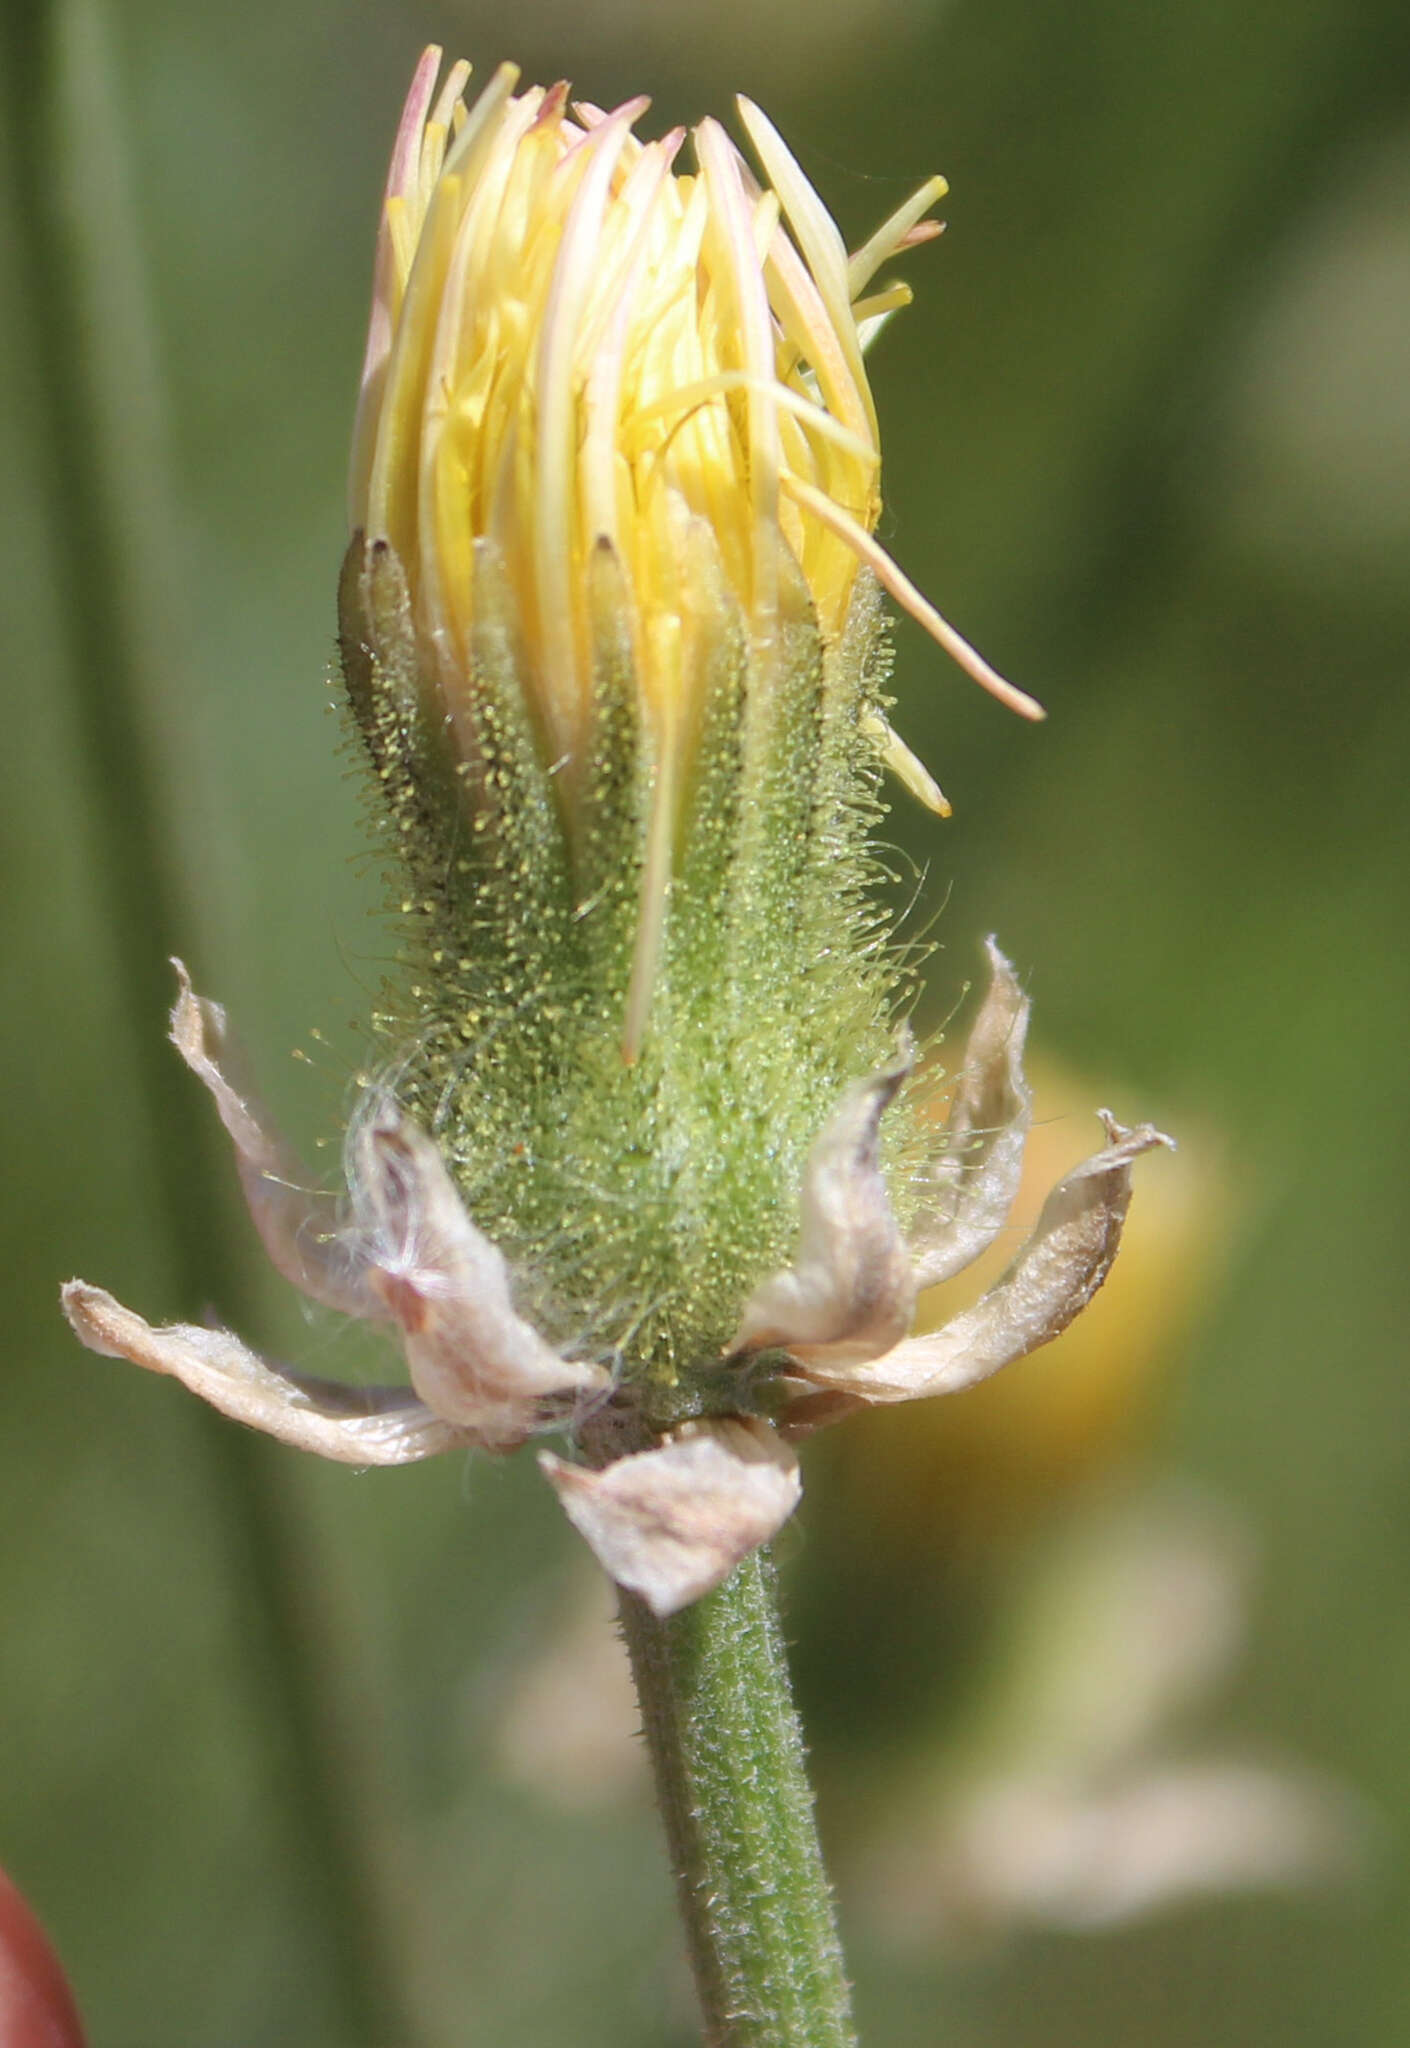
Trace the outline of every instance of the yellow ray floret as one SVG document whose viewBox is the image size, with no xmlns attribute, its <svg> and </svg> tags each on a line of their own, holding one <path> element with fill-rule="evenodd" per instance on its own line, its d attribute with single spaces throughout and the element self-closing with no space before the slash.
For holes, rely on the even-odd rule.
<svg viewBox="0 0 1410 2048">
<path fill-rule="evenodd" d="M 910 296 L 899 282 L 867 290 L 890 257 L 939 230 L 926 216 L 946 185 L 929 180 L 850 260 L 835 224 L 769 119 L 743 99 L 740 112 L 765 178 L 759 180 L 715 121 L 693 131 L 694 169 L 677 169 L 685 131 L 644 143 L 632 131 L 648 103 L 639 98 L 611 111 L 569 102 L 567 86 L 517 92 L 518 72 L 504 65 L 467 107 L 468 66 L 454 65 L 437 91 L 441 52 L 429 49 L 419 65 L 397 138 L 385 196 L 351 482 L 352 526 L 391 544 L 406 570 L 420 637 L 449 689 L 468 673 L 476 543 L 493 541 L 509 571 L 541 726 L 556 760 L 577 758 L 586 714 L 591 551 L 605 537 L 621 560 L 644 700 L 665 754 L 687 723 L 703 617 L 723 582 L 764 657 L 776 638 L 785 548 L 801 569 L 826 643 L 841 634 L 861 565 L 987 689 L 1030 717 L 1040 708 L 1001 680 L 919 593 L 874 538 L 881 505 L 878 430 L 862 352 L 878 325 Z M 921 799 L 943 810 L 941 793 L 877 715 L 872 736 Z M 720 576 L 692 575 L 697 525 L 706 531 Z"/>
</svg>

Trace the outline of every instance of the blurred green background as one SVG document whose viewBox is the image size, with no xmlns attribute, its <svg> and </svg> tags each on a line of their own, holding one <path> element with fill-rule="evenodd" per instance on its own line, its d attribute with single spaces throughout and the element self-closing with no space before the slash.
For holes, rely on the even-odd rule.
<svg viewBox="0 0 1410 2048">
<path fill-rule="evenodd" d="M 329 1168 L 387 949 L 349 755 L 327 703 L 345 459 L 380 184 L 401 95 L 424 40 L 609 100 L 650 89 L 661 126 L 758 96 L 855 242 L 933 168 L 951 178 L 946 238 L 901 266 L 919 295 L 873 359 L 888 455 L 885 539 L 924 587 L 1052 716 L 1029 730 L 982 698 L 909 626 L 898 631 L 900 724 L 956 803 L 950 824 L 895 809 L 899 896 L 924 867 L 933 1021 L 950 1012 L 992 928 L 1030 978 L 1064 1159 L 1094 1134 L 1069 1103 L 1156 1115 L 1186 1140 L 1180 1161 L 1142 1163 L 1146 1249 L 1097 1350 L 1032 1360 L 1011 1405 L 862 1425 L 815 1447 L 803 1513 L 783 1544 L 801 1686 L 868 2048 L 1207 2048 L 1398 2043 L 1410 2036 L 1405 1807 L 1410 1781 L 1410 1409 L 1405 760 L 1410 736 L 1410 19 L 1401 0 L 1067 0 L 656 3 L 389 6 L 3 0 L 4 188 L 0 196 L 0 472 L 6 1251 L 12 1276 L 0 1447 L 0 1855 L 51 1926 L 102 2048 L 670 2048 L 694 2038 L 654 1819 L 628 1747 L 602 1594 L 527 1459 L 355 1476 L 248 1439 L 169 1387 L 80 1352 L 57 1318 L 57 1283 L 78 1271 L 158 1319 L 216 1310 L 266 1347 L 326 1371 L 369 1370 L 363 1341 L 299 1309 L 261 1269 L 203 1098 L 161 1037 L 173 949 L 231 1006 L 271 1104 Z M 1149 1677 L 1139 1594 L 1090 1637 L 1091 1580 L 1151 1535 L 1140 1505 L 1173 1472 L 1196 1488 L 1200 1585 L 1218 1608 L 1226 1552 L 1249 1578 L 1243 1654 L 1151 1738 L 1171 1756 L 1240 1755 L 1303 1774 L 1352 1871 L 1307 1888 L 1181 1901 L 1098 1932 L 951 1894 L 926 1821 L 1025 1744 L 1064 1656 L 1104 1706 L 1129 1707 Z M 1198 1597 L 1155 1645 L 1205 1655 Z"/>
</svg>

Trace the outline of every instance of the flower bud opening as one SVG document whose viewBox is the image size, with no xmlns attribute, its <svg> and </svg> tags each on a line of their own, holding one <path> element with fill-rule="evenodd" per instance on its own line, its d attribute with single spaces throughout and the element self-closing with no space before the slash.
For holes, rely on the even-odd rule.
<svg viewBox="0 0 1410 2048">
<path fill-rule="evenodd" d="M 672 1326 L 695 1264 L 757 1278 L 785 1246 L 801 1164 L 840 1090 L 886 1061 L 899 992 L 867 848 L 882 764 L 942 813 L 945 798 L 888 724 L 879 586 L 896 596 L 1000 696 L 1032 711 L 936 614 L 876 543 L 881 456 L 863 349 L 909 290 L 872 280 L 895 254 L 939 231 L 925 216 L 946 187 L 934 177 L 854 256 L 769 119 L 740 100 L 758 175 L 714 120 L 646 142 L 635 133 L 646 99 L 605 111 L 499 70 L 467 104 L 468 69 L 430 49 L 419 66 L 397 136 L 386 190 L 350 480 L 351 541 L 341 601 L 345 677 L 411 886 L 402 903 L 429 941 L 429 970 L 413 992 L 416 1048 L 394 1085 L 447 1147 L 471 1212 L 543 1270 L 545 1237 L 597 1271 L 587 1240 L 651 1246 L 607 1321 Z M 606 1194 L 586 1204 L 564 1175 Z"/>
</svg>

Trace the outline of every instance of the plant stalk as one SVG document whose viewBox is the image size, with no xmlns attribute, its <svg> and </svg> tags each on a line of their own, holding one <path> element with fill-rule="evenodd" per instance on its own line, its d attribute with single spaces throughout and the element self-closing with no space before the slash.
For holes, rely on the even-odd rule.
<svg viewBox="0 0 1410 2048">
<path fill-rule="evenodd" d="M 778 1611 L 776 1572 L 768 1552 L 757 1551 L 718 1589 L 674 1616 L 661 1620 L 633 1595 L 621 1593 L 621 1623 L 630 1655 L 709 2048 L 855 2048 L 856 2038 L 830 1888 L 822 1862 L 801 1731 L 792 1696 Z"/>
</svg>

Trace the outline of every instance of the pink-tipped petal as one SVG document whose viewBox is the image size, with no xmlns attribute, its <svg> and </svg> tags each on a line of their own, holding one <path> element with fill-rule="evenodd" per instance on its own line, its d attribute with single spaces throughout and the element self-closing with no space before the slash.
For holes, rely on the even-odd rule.
<svg viewBox="0 0 1410 2048">
<path fill-rule="evenodd" d="M 443 54 L 441 47 L 433 44 L 426 47 L 419 60 L 404 104 L 395 139 L 386 184 L 386 197 L 404 197 L 411 191 L 419 168 L 423 132 L 432 103 Z"/>
</svg>

